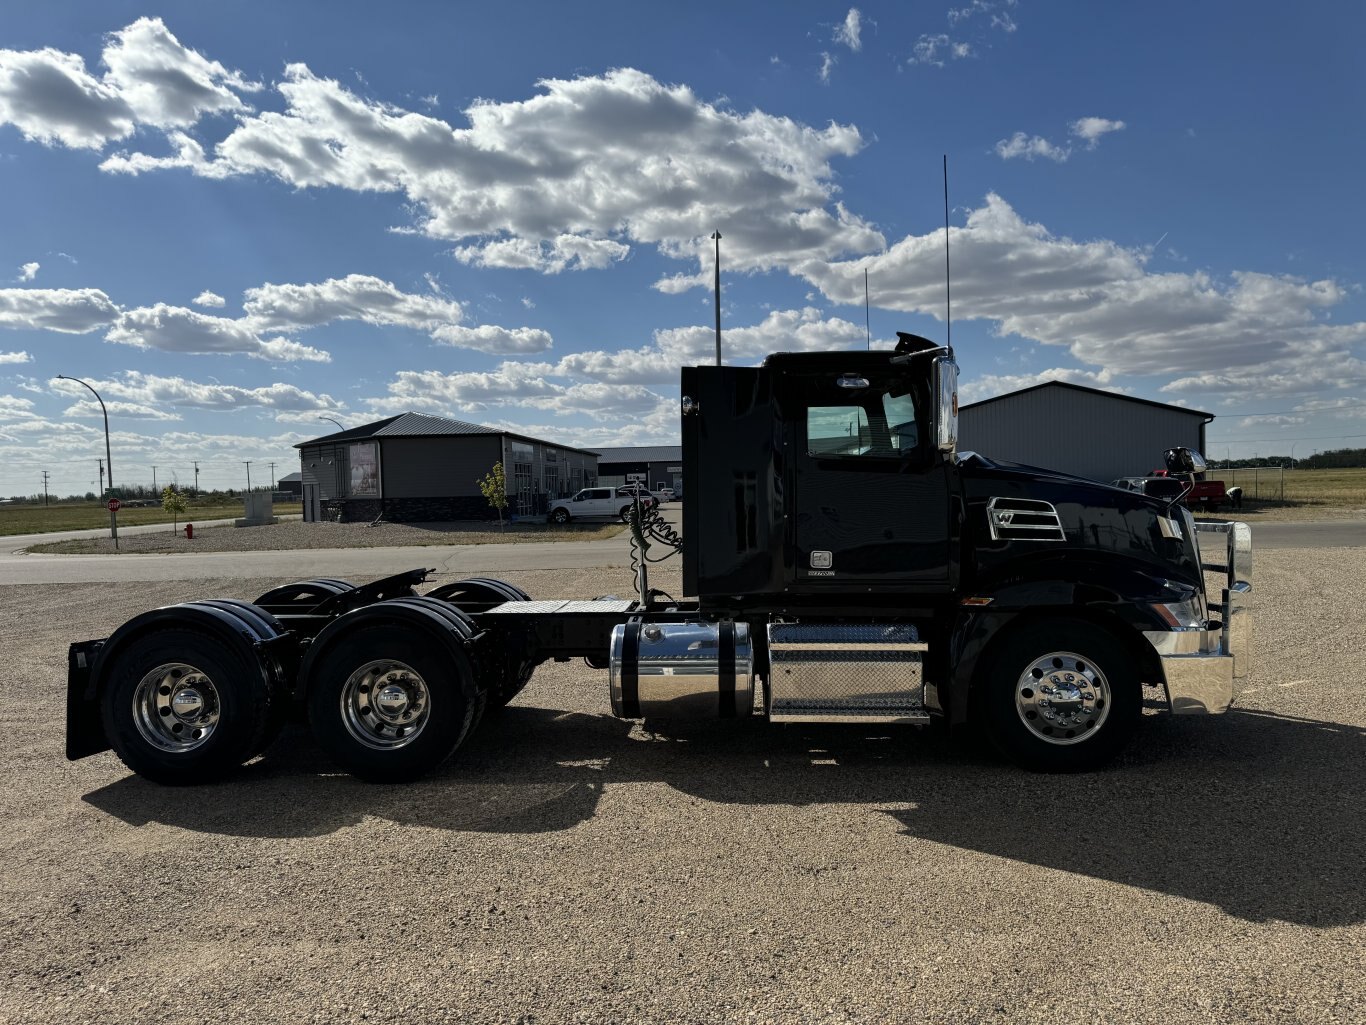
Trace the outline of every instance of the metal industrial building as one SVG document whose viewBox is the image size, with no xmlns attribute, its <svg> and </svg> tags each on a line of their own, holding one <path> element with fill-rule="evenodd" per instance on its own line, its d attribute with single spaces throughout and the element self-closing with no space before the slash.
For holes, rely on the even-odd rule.
<svg viewBox="0 0 1366 1025">
<path fill-rule="evenodd" d="M 636 446 L 631 447 L 600 449 L 598 453 L 598 465 L 599 483 L 605 486 L 639 482 L 655 492 L 663 487 L 671 487 L 677 496 L 683 495 L 682 446 Z"/>
<path fill-rule="evenodd" d="M 1205 426 L 1214 419 L 1213 414 L 1063 382 L 1049 382 L 960 407 L 959 449 L 998 459 L 1055 469 L 1104 482 L 1125 476 L 1141 475 L 1161 466 L 1164 450 L 1180 445 L 1205 452 Z"/>
<path fill-rule="evenodd" d="M 598 481 L 597 453 L 442 417 L 410 412 L 300 443 L 304 520 L 368 521 L 380 517 L 393 522 L 430 522 L 495 517 L 477 484 L 500 461 L 504 467 L 509 513 L 518 516 L 545 515 L 550 499 L 567 496 Z"/>
</svg>

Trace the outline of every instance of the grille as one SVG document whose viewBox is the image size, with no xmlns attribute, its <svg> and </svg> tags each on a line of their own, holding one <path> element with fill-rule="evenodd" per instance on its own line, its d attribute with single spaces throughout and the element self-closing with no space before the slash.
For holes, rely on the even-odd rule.
<svg viewBox="0 0 1366 1025">
<path fill-rule="evenodd" d="M 987 515 L 991 538 L 996 541 L 1007 540 L 1042 541 L 1064 541 L 1065 537 L 1057 511 L 1051 503 L 1033 499 L 994 497 L 987 504 Z"/>
</svg>

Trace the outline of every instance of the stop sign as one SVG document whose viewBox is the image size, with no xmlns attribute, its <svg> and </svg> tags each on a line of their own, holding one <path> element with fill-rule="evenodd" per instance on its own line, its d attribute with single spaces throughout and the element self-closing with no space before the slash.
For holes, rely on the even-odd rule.
<svg viewBox="0 0 1366 1025">
<path fill-rule="evenodd" d="M 121 506 L 119 499 L 115 498 L 111 498 L 108 502 L 108 508 L 111 513 L 117 512 Z"/>
</svg>

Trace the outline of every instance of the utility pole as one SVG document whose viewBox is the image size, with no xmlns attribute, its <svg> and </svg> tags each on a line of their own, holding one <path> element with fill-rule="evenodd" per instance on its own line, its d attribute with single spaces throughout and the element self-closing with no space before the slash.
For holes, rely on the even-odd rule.
<svg viewBox="0 0 1366 1025">
<path fill-rule="evenodd" d="M 100 486 L 99 495 L 102 498 L 104 494 L 104 463 L 102 459 L 98 459 L 99 481 Z"/>
<path fill-rule="evenodd" d="M 271 480 L 271 487 L 272 493 L 275 489 L 275 472 L 276 462 L 270 462 L 269 465 L 271 472 L 270 478 Z"/>
<path fill-rule="evenodd" d="M 247 483 L 247 491 L 249 494 L 251 490 L 250 473 L 250 469 L 251 461 L 244 461 L 246 467 Z"/>
<path fill-rule="evenodd" d="M 156 476 L 157 466 L 153 464 L 152 468 L 153 478 L 153 489 L 154 494 L 158 494 L 157 485 L 157 480 Z"/>
<path fill-rule="evenodd" d="M 198 462 L 194 460 L 195 488 L 196 496 L 199 491 L 199 486 L 198 482 L 199 476 L 199 471 Z"/>
<path fill-rule="evenodd" d="M 721 341 L 721 310 L 719 242 L 723 236 L 717 229 L 711 237 L 715 244 L 714 288 L 715 300 L 715 332 L 716 366 L 722 365 Z"/>
<path fill-rule="evenodd" d="M 42 471 L 44 494 L 44 506 L 47 507 L 49 503 L 48 496 L 48 487 L 49 471 Z"/>
</svg>

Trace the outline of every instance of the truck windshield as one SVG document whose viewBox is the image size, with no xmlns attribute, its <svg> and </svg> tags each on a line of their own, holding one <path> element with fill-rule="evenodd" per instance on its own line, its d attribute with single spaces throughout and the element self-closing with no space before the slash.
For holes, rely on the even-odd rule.
<svg viewBox="0 0 1366 1025">
<path fill-rule="evenodd" d="M 918 444 L 915 405 L 911 394 L 895 395 L 872 388 L 849 397 L 844 404 L 812 405 L 807 409 L 807 452 L 815 456 L 894 457 L 914 450 Z"/>
</svg>

